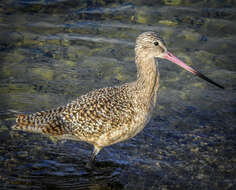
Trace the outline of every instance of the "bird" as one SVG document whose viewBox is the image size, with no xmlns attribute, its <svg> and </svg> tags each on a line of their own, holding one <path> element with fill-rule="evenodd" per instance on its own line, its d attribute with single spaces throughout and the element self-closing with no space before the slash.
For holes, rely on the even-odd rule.
<svg viewBox="0 0 236 190">
<path fill-rule="evenodd" d="M 186 70 L 211 83 L 222 89 L 225 88 L 216 83 L 201 73 L 186 64 L 168 51 L 163 40 L 157 32 L 149 31 L 141 34 L 136 38 L 135 49 L 135 61 L 137 69 L 137 78 L 135 81 L 123 84 L 119 86 L 107 87 L 93 90 L 79 97 L 66 105 L 52 109 L 29 114 L 19 114 L 16 119 L 16 123 L 12 128 L 16 130 L 20 130 L 45 134 L 65 138 L 86 142 L 94 146 L 87 164 L 88 168 L 92 168 L 97 155 L 105 147 L 130 139 L 140 133 L 149 121 L 157 102 L 157 97 L 159 86 L 159 79 L 160 77 L 157 63 L 159 58 L 168 60 L 178 65 Z"/>
</svg>

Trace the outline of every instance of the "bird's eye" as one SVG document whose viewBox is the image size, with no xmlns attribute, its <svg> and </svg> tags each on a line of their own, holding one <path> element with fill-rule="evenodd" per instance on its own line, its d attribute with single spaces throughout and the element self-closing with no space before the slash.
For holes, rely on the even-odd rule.
<svg viewBox="0 0 236 190">
<path fill-rule="evenodd" d="M 160 44 L 156 41 L 155 43 L 154 41 L 154 45 L 157 46 Z"/>
</svg>

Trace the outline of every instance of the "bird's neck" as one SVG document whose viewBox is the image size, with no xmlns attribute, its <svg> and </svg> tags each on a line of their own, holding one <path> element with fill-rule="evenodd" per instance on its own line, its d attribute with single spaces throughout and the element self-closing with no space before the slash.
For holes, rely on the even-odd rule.
<svg viewBox="0 0 236 190">
<path fill-rule="evenodd" d="M 141 97 L 142 101 L 151 101 L 155 106 L 156 100 L 156 98 L 159 85 L 159 74 L 157 66 L 153 57 L 149 56 L 144 56 L 142 57 L 136 56 L 137 71 L 137 75 L 136 88 L 139 95 L 140 93 L 140 99 Z"/>
</svg>

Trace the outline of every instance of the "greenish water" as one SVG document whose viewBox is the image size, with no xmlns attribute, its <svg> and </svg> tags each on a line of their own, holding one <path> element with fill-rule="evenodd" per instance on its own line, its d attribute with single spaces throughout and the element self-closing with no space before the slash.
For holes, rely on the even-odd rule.
<svg viewBox="0 0 236 190">
<path fill-rule="evenodd" d="M 236 46 L 236 1 L 205 0 L 195 1 L 184 0 L 140 1 L 117 1 L 35 0 L 9 0 L 0 2 L 0 189 L 88 189 L 93 190 L 120 189 L 124 190 L 137 189 L 143 190 L 196 189 L 236 189 L 236 56 L 235 52 Z M 60 141 L 40 135 L 14 131 L 9 128 L 15 121 L 16 113 L 28 113 L 52 108 L 62 105 L 95 88 L 117 85 L 136 79 L 136 68 L 134 62 L 134 41 L 138 34 L 150 30 L 159 32 L 164 39 L 169 50 L 184 61 L 224 86 L 226 90 L 222 90 L 190 74 L 167 61 L 159 60 L 159 66 L 161 77 L 161 84 L 158 99 L 158 105 L 150 122 L 140 134 L 131 140 L 105 148 L 98 156 L 95 171 L 87 171 L 85 166 L 92 147 L 84 143 L 72 141 Z"/>
</svg>

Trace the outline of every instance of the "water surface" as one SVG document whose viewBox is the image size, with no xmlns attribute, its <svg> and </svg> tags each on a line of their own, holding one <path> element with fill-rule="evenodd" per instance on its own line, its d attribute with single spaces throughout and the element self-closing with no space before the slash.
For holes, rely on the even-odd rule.
<svg viewBox="0 0 236 190">
<path fill-rule="evenodd" d="M 150 190 L 159 189 L 163 190 L 174 189 L 236 189 L 236 116 L 236 65 L 236 36 L 236 11 L 235 1 L 199 1 L 165 0 L 153 2 L 139 1 L 114 1 L 34 0 L 0 1 L 0 189 L 119 189 L 146 189 Z M 158 105 L 150 122 L 140 134 L 131 140 L 106 148 L 98 155 L 95 171 L 88 171 L 85 166 L 92 147 L 84 143 L 72 141 L 59 141 L 54 138 L 11 130 L 10 126 L 14 124 L 16 113 L 30 113 L 60 106 L 93 89 L 122 84 L 136 79 L 136 68 L 134 62 L 134 40 L 140 33 L 151 30 L 158 32 L 164 39 L 169 50 L 184 61 L 227 88 L 222 90 L 196 77 L 167 61 L 159 60 L 159 67 L 161 78 Z"/>
</svg>

